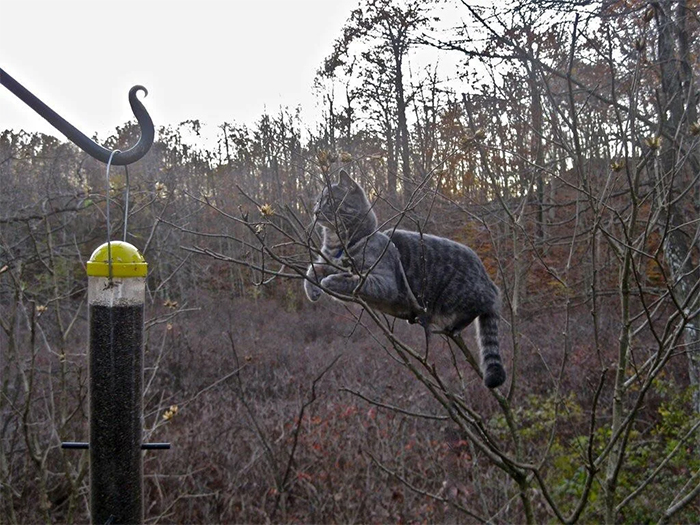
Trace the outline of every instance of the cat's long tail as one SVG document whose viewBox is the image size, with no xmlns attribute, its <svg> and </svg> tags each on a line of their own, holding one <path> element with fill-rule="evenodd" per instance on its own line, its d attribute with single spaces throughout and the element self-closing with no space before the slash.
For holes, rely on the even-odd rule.
<svg viewBox="0 0 700 525">
<path fill-rule="evenodd" d="M 506 378 L 506 372 L 503 365 L 499 349 L 498 329 L 499 317 L 497 313 L 483 313 L 477 319 L 476 327 L 477 329 L 477 338 L 481 353 L 481 366 L 484 378 L 484 383 L 489 388 L 495 388 L 503 384 Z"/>
</svg>

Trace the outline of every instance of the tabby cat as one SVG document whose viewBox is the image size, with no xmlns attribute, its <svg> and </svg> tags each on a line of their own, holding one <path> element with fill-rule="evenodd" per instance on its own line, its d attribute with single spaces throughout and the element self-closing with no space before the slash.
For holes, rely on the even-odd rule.
<svg viewBox="0 0 700 525">
<path fill-rule="evenodd" d="M 320 255 L 309 267 L 304 284 L 306 294 L 311 301 L 318 300 L 323 290 L 342 296 L 356 295 L 377 311 L 420 324 L 427 330 L 431 325 L 449 334 L 457 334 L 477 318 L 477 330 L 484 382 L 488 388 L 496 388 L 504 383 L 506 376 L 499 351 L 498 326 L 500 301 L 498 288 L 488 276 L 480 259 L 470 248 L 442 237 L 396 229 L 379 232 L 376 216 L 364 191 L 345 171 L 340 171 L 339 182 L 325 186 L 314 207 L 314 215 L 323 232 L 323 244 Z"/>
</svg>

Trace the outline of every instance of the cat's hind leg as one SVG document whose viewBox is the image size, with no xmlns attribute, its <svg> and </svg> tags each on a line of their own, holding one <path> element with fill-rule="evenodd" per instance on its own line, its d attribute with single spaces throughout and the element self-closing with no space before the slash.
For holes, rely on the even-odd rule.
<svg viewBox="0 0 700 525">
<path fill-rule="evenodd" d="M 431 338 L 432 333 L 430 327 L 430 321 L 427 316 L 423 315 L 419 315 L 414 319 L 416 320 L 408 321 L 413 323 L 417 322 L 423 327 L 425 335 L 425 349 L 424 362 L 428 363 L 427 362 L 429 355 L 430 346 Z"/>
</svg>

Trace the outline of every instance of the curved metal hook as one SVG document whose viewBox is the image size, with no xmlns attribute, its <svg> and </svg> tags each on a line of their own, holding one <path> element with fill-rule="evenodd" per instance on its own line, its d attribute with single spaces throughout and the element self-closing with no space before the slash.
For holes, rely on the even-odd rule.
<svg viewBox="0 0 700 525">
<path fill-rule="evenodd" d="M 0 83 L 28 105 L 85 152 L 106 164 L 113 152 L 96 143 L 81 132 L 34 95 L 13 78 L 0 68 Z M 115 154 L 112 159 L 112 165 L 128 165 L 141 159 L 149 150 L 154 140 L 155 131 L 152 119 L 137 96 L 138 91 L 143 91 L 146 96 L 148 91 L 142 86 L 138 85 L 131 88 L 129 92 L 129 101 L 141 131 L 141 135 L 136 145 L 129 149 Z"/>
</svg>

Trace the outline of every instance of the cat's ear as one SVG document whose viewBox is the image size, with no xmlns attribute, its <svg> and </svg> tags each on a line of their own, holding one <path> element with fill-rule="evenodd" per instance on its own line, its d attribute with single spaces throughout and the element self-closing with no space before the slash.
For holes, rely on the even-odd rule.
<svg viewBox="0 0 700 525">
<path fill-rule="evenodd" d="M 349 176 L 345 170 L 341 170 L 339 176 L 339 186 L 349 190 L 353 190 L 359 188 L 358 184 Z"/>
</svg>

